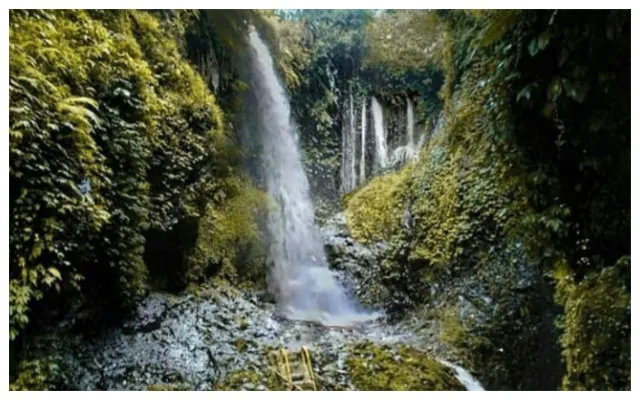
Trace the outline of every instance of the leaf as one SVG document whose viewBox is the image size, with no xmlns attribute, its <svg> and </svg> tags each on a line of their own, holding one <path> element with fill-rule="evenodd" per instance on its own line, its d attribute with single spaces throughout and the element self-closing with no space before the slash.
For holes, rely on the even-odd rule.
<svg viewBox="0 0 640 400">
<path fill-rule="evenodd" d="M 555 104 L 551 102 L 547 102 L 544 107 L 542 111 L 542 114 L 548 119 L 552 119 L 555 115 Z"/>
<path fill-rule="evenodd" d="M 549 30 L 547 29 L 538 37 L 537 46 L 539 51 L 541 51 L 545 49 L 548 44 L 549 43 L 551 34 Z"/>
<path fill-rule="evenodd" d="M 562 85 L 559 78 L 558 77 L 554 77 L 549 85 L 547 89 L 547 98 L 552 101 L 556 101 L 562 93 Z"/>
<path fill-rule="evenodd" d="M 535 38 L 531 40 L 529 44 L 528 49 L 529 54 L 533 57 L 537 54 L 538 50 L 538 43 L 536 38 Z"/>
<path fill-rule="evenodd" d="M 519 92 L 516 98 L 516 102 L 520 102 L 521 98 L 522 99 L 530 100 L 531 96 L 531 90 L 530 86 L 526 86 Z"/>
<path fill-rule="evenodd" d="M 94 99 L 87 97 L 73 96 L 75 97 L 70 97 L 64 100 L 65 103 L 70 104 L 81 104 L 89 106 L 95 109 L 99 109 L 99 102 Z"/>
<path fill-rule="evenodd" d="M 50 267 L 47 269 L 50 274 L 56 278 L 60 280 L 62 280 L 61 274 L 60 273 L 57 269 L 53 267 Z"/>
<path fill-rule="evenodd" d="M 583 103 L 586 97 L 590 86 L 586 82 L 582 83 L 572 81 L 568 79 L 561 79 L 562 85 L 565 91 L 569 97 L 579 103 Z"/>
<path fill-rule="evenodd" d="M 569 51 L 567 48 L 563 48 L 560 53 L 558 57 L 558 67 L 562 67 L 566 62 L 568 59 L 569 55 Z"/>
</svg>

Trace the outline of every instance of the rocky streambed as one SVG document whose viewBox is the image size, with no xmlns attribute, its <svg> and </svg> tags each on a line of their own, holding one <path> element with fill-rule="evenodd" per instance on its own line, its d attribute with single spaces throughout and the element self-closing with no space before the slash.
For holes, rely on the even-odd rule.
<svg viewBox="0 0 640 400">
<path fill-rule="evenodd" d="M 60 388 L 75 390 L 387 390 L 482 390 L 481 385 L 465 370 L 458 366 L 428 327 L 428 322 L 408 318 L 392 325 L 385 316 L 348 328 L 322 326 L 317 324 L 286 320 L 279 317 L 274 304 L 268 301 L 263 293 L 242 291 L 225 285 L 216 285 L 191 294 L 153 293 L 140 302 L 134 315 L 119 324 L 89 337 L 81 327 L 54 335 L 53 339 L 40 341 L 39 349 L 55 359 Z M 357 244 L 343 234 L 339 218 L 323 230 L 329 257 L 340 264 L 340 273 L 344 283 L 361 297 L 366 294 L 374 297 L 384 290 L 369 279 L 377 266 L 372 251 Z"/>
<path fill-rule="evenodd" d="M 319 325 L 278 319 L 274 305 L 262 300 L 258 294 L 244 293 L 231 288 L 218 287 L 193 295 L 176 296 L 158 293 L 150 295 L 139 305 L 136 315 L 120 326 L 106 330 L 95 337 L 87 338 L 80 334 L 67 334 L 47 344 L 48 352 L 57 358 L 65 388 L 73 390 L 213 390 L 284 390 L 290 388 L 307 388 L 315 382 L 315 389 L 336 390 L 366 389 L 382 383 L 362 381 L 374 371 L 396 377 L 390 381 L 398 388 L 402 388 L 405 368 L 423 372 L 416 381 L 406 383 L 408 389 L 447 389 L 460 390 L 481 388 L 463 370 L 446 362 L 440 363 L 405 325 L 388 325 L 383 319 L 351 328 L 324 327 Z M 309 355 L 311 367 L 306 369 L 302 364 L 302 352 L 306 349 Z M 291 380 L 280 368 L 289 365 Z M 287 360 L 281 361 L 284 353 Z"/>
</svg>

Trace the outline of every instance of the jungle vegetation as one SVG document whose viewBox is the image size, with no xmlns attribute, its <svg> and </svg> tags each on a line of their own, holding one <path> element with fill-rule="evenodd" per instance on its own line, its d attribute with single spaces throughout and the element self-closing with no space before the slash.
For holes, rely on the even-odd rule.
<svg viewBox="0 0 640 400">
<path fill-rule="evenodd" d="M 306 168 L 320 217 L 345 207 L 351 235 L 363 243 L 388 242 L 381 280 L 404 296 L 404 307 L 417 308 L 429 301 L 429 285 L 469 274 L 481 276 L 497 258 L 524 257 L 543 273 L 553 293 L 563 373 L 557 388 L 572 390 L 617 390 L 630 388 L 630 134 L 631 130 L 630 11 L 515 10 L 509 11 L 419 10 L 288 10 L 266 11 L 11 10 L 10 14 L 9 63 L 10 240 L 9 323 L 11 347 L 19 350 L 25 339 L 78 308 L 97 310 L 95 318 L 101 321 L 131 309 L 148 290 L 180 291 L 215 279 L 256 288 L 264 285 L 266 250 L 261 222 L 271 200 L 242 166 L 248 155 L 239 143 L 234 112 L 245 84 L 238 78 L 236 54 L 244 47 L 248 26 L 256 26 L 272 47 L 297 120 Z M 428 126 L 441 122 L 414 163 L 374 178 L 343 198 L 338 191 L 341 148 L 338 98 L 354 88 L 358 94 L 376 94 L 390 101 L 410 96 L 418 100 L 417 118 Z M 517 387 L 525 374 L 519 370 L 527 351 L 524 328 L 539 319 L 535 306 L 527 302 L 527 307 L 478 333 L 465 330 L 464 321 L 453 321 L 451 340 L 465 350 L 471 364 L 485 364 L 496 387 Z M 42 387 L 50 363 L 26 360 L 15 388 Z M 520 356 L 494 354 L 487 349 L 487 337 L 505 337 L 504 346 Z M 404 221 L 405 210 L 410 210 L 411 223 Z"/>
</svg>

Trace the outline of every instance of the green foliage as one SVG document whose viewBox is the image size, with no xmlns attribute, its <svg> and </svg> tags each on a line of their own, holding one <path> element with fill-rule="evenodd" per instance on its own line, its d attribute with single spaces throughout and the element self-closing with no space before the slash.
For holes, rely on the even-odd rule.
<svg viewBox="0 0 640 400">
<path fill-rule="evenodd" d="M 365 63 L 370 64 L 384 64 L 394 69 L 403 71 L 420 68 L 429 63 L 437 64 L 441 63 L 442 53 L 443 31 L 440 27 L 435 11 L 419 10 L 393 10 L 381 14 L 372 19 L 367 26 L 367 33 L 369 49 Z"/>
<path fill-rule="evenodd" d="M 205 20 L 209 28 L 215 33 L 216 37 L 223 41 L 226 46 L 233 50 L 239 50 L 248 43 L 246 41 L 247 37 L 246 34 L 251 26 L 255 27 L 256 29 L 269 44 L 273 45 L 277 42 L 276 38 L 277 33 L 272 21 L 274 14 L 272 10 L 203 10 L 199 11 L 198 18 Z"/>
<path fill-rule="evenodd" d="M 197 214 L 209 193 L 201 188 L 211 186 L 211 181 L 232 173 L 227 156 L 218 151 L 225 147 L 221 112 L 202 80 L 182 57 L 175 36 L 182 32 L 181 23 L 189 19 L 184 14 L 167 12 L 161 20 L 146 11 L 12 11 L 10 17 L 10 305 L 10 335 L 12 340 L 29 321 L 31 304 L 56 291 L 69 295 L 77 290 L 114 304 L 129 305 L 145 288 L 146 269 L 142 259 L 145 229 L 167 230 L 186 215 Z"/>
<path fill-rule="evenodd" d="M 147 389 L 149 391 L 186 391 L 190 390 L 188 384 L 179 382 L 177 383 L 166 383 L 153 385 L 149 385 Z"/>
<path fill-rule="evenodd" d="M 337 201 L 341 152 L 341 128 L 344 123 L 340 117 L 348 95 L 349 81 L 357 75 L 364 47 L 363 43 L 364 25 L 370 12 L 362 10 L 302 10 L 294 13 L 280 13 L 277 25 L 280 45 L 277 60 L 279 68 L 291 98 L 292 112 L 295 120 L 299 122 L 298 128 L 303 156 L 303 164 L 309 177 L 312 195 L 316 204 L 323 204 L 330 210 Z M 353 84 L 354 94 L 358 89 Z"/>
<path fill-rule="evenodd" d="M 505 234 L 506 224 L 514 212 L 509 208 L 512 186 L 502 178 L 507 174 L 509 160 L 500 154 L 501 144 L 492 133 L 498 132 L 497 121 L 507 116 L 498 114 L 497 107 L 484 107 L 474 101 L 484 96 L 495 96 L 501 89 L 489 83 L 478 89 L 476 80 L 465 79 L 460 101 L 456 104 L 447 104 L 441 115 L 441 128 L 421 153 L 419 162 L 397 173 L 375 178 L 347 200 L 347 218 L 352 233 L 357 239 L 391 241 L 390 264 L 411 265 L 412 271 L 404 277 L 415 282 L 416 273 L 428 282 L 436 271 L 475 268 L 481 267 L 475 261 L 480 250 L 496 245 Z"/>
<path fill-rule="evenodd" d="M 257 385 L 261 382 L 262 376 L 258 373 L 254 371 L 248 370 L 238 370 L 232 372 L 228 374 L 220 381 L 216 383 L 215 390 L 241 390 L 243 384 L 249 383 L 252 384 Z"/>
<path fill-rule="evenodd" d="M 346 361 L 347 369 L 351 379 L 358 390 L 373 391 L 385 391 L 392 390 L 396 391 L 418 390 L 422 391 L 431 390 L 465 390 L 451 370 L 421 351 L 405 346 L 399 346 L 393 347 L 376 345 L 370 342 L 358 343 L 352 348 Z"/>
<path fill-rule="evenodd" d="M 197 282 L 214 275 L 235 283 L 246 282 L 257 283 L 263 281 L 266 262 L 266 242 L 259 222 L 265 219 L 271 201 L 265 193 L 256 189 L 245 179 L 232 178 L 225 182 L 225 190 L 220 192 L 223 198 L 214 198 L 214 202 L 208 203 L 199 224 L 197 241 L 188 265 L 188 281 Z"/>
<path fill-rule="evenodd" d="M 27 359 L 20 361 L 17 373 L 17 378 L 9 386 L 10 391 L 41 391 L 56 390 L 57 386 L 57 382 L 61 377 L 61 372 L 57 360 L 50 356 L 42 359 Z"/>
<path fill-rule="evenodd" d="M 296 21 L 280 20 L 277 24 L 278 46 L 278 66 L 284 78 L 284 83 L 288 90 L 294 90 L 302 84 L 302 74 L 309 64 L 311 55 L 309 46 L 310 34 L 303 23 Z"/>
<path fill-rule="evenodd" d="M 388 102 L 401 101 L 403 108 L 408 95 L 416 99 L 417 123 L 424 123 L 440 106 L 435 96 L 442 82 L 441 76 L 433 67 L 417 64 L 410 70 L 395 68 L 381 60 L 371 59 L 369 52 L 377 42 L 376 38 L 368 34 L 370 25 L 376 23 L 377 18 L 369 10 L 300 10 L 279 12 L 277 22 L 279 41 L 278 64 L 291 98 L 292 109 L 299 131 L 305 169 L 310 180 L 311 190 L 315 203 L 327 209 L 334 209 L 338 199 L 342 135 L 348 123 L 349 98 L 353 98 L 356 109 L 373 94 Z"/>
<path fill-rule="evenodd" d="M 373 178 L 368 184 L 348 197 L 346 209 L 347 223 L 351 235 L 358 240 L 368 243 L 391 239 L 392 235 L 401 222 L 405 200 L 408 178 L 413 170 L 409 165 L 400 171 Z"/>
<path fill-rule="evenodd" d="M 630 390 L 631 346 L 630 338 L 631 330 L 631 310 L 630 293 L 623 277 L 629 275 L 630 257 L 621 257 L 615 265 L 590 274 L 578 284 L 574 283 L 572 277 L 565 272 L 558 271 L 558 295 L 565 308 L 565 313 L 560 322 L 564 330 L 561 341 L 566 362 L 566 374 L 561 387 L 565 390 Z"/>
<path fill-rule="evenodd" d="M 630 192 L 629 13 L 625 11 L 506 11 L 498 10 L 432 12 L 431 30 L 415 36 L 410 43 L 397 43 L 397 55 L 391 52 L 393 37 L 374 54 L 382 60 L 387 55 L 398 62 L 393 68 L 409 68 L 418 64 L 420 40 L 427 40 L 434 31 L 438 33 L 436 58 L 424 59 L 440 68 L 445 81 L 440 93 L 443 104 L 441 127 L 422 154 L 405 189 L 406 206 L 415 224 L 402 227 L 396 217 L 396 226 L 377 231 L 378 239 L 390 240 L 384 272 L 396 275 L 394 286 L 420 302 L 426 299 L 416 294 L 416 275 L 428 283 L 438 278 L 437 270 L 449 275 L 471 270 L 486 271 L 491 255 L 507 241 L 524 241 L 528 256 L 547 270 L 562 259 L 568 274 L 575 277 L 576 287 L 593 283 L 603 267 L 630 253 L 630 211 L 628 197 Z M 565 324 L 564 351 L 568 369 L 564 387 L 625 387 L 628 373 L 624 352 L 620 358 L 606 352 L 618 347 L 602 338 L 610 337 L 613 324 L 591 334 L 575 311 L 587 306 L 595 316 L 605 307 L 593 299 L 558 287 L 557 295 L 573 325 Z M 407 26 L 407 20 L 426 18 L 426 14 L 389 13 L 373 23 L 370 30 L 381 36 L 392 27 Z M 509 331 L 510 323 L 520 320 L 537 323 L 535 318 L 510 316 L 495 326 L 490 336 L 522 335 L 522 330 Z M 627 296 L 621 286 L 616 286 L 612 318 L 622 322 Z M 600 359 L 588 350 L 588 341 L 581 338 L 583 330 L 586 338 L 602 345 Z M 595 384 L 601 366 L 606 362 L 607 377 Z M 362 206 L 348 215 L 351 220 L 358 221 Z M 371 182 L 381 194 L 391 189 L 378 187 L 380 179 Z M 407 30 L 407 38 L 416 32 Z M 456 337 L 468 335 L 462 331 Z"/>
</svg>

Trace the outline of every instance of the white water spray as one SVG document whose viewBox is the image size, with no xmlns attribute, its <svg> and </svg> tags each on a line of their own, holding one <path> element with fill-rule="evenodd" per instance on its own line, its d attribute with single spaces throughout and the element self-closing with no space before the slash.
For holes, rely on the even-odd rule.
<svg viewBox="0 0 640 400">
<path fill-rule="evenodd" d="M 454 370 L 456 377 L 461 384 L 469 391 L 484 391 L 483 386 L 465 369 L 457 365 L 441 359 L 437 359 L 440 363 Z"/>
<path fill-rule="evenodd" d="M 360 177 L 360 184 L 366 181 L 366 143 L 367 121 L 367 108 L 366 98 L 363 98 L 362 110 L 361 119 L 361 144 L 360 165 L 359 169 Z"/>
<path fill-rule="evenodd" d="M 407 108 L 406 112 L 407 116 L 407 146 L 412 149 L 415 149 L 414 136 L 414 107 L 412 101 L 407 97 Z"/>
<path fill-rule="evenodd" d="M 349 191 L 354 190 L 357 184 L 356 165 L 356 128 L 355 121 L 354 102 L 353 97 L 352 88 L 350 85 L 349 90 L 349 95 L 350 109 L 349 113 L 350 123 L 350 131 L 349 135 L 351 139 L 350 155 L 349 162 L 350 160 L 349 170 L 350 180 Z"/>
<path fill-rule="evenodd" d="M 282 314 L 289 319 L 308 320 L 330 325 L 344 325 L 377 317 L 360 311 L 356 303 L 349 298 L 335 276 L 328 267 L 320 234 L 314 223 L 314 210 L 309 194 L 309 183 L 304 172 L 295 132 L 291 119 L 289 103 L 284 90 L 278 79 L 269 50 L 253 28 L 250 34 L 250 48 L 248 64 L 248 78 L 251 88 L 251 105 L 247 104 L 246 117 L 252 119 L 255 132 L 250 133 L 261 140 L 263 171 L 269 193 L 279 205 L 278 210 L 270 213 L 268 224 L 272 242 L 270 253 L 271 269 L 269 279 L 270 290 L 275 294 Z"/>
<path fill-rule="evenodd" d="M 354 107 L 352 89 L 350 85 L 349 90 L 349 97 L 348 124 L 343 124 L 342 133 L 342 152 L 341 175 L 341 193 L 347 193 L 353 190 L 357 186 L 356 163 L 356 133 Z"/>
<path fill-rule="evenodd" d="M 376 160 L 378 169 L 383 169 L 387 167 L 388 160 L 387 159 L 387 145 L 385 128 L 384 124 L 382 107 L 376 98 L 372 96 L 372 110 L 374 125 L 374 131 L 376 146 Z"/>
</svg>

